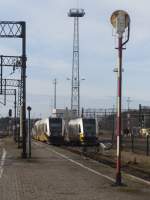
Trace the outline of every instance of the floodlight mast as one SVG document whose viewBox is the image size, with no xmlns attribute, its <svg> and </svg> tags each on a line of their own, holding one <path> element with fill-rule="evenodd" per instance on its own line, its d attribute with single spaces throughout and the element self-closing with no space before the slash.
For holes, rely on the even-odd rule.
<svg viewBox="0 0 150 200">
<path fill-rule="evenodd" d="M 72 113 L 75 113 L 78 118 L 80 115 L 80 79 L 79 62 L 79 18 L 84 17 L 85 14 L 84 9 L 74 8 L 72 9 L 70 9 L 68 15 L 69 17 L 73 17 L 74 19 L 74 30 L 73 47 L 73 52 L 72 69 L 72 79 L 71 96 L 71 109 Z"/>
<path fill-rule="evenodd" d="M 117 92 L 117 120 L 116 124 L 117 124 L 116 130 L 117 140 L 117 152 L 116 171 L 116 185 L 120 186 L 121 184 L 122 186 L 121 167 L 121 138 L 122 122 L 121 124 L 122 118 L 121 114 L 122 108 L 122 67 L 122 54 L 123 46 L 129 41 L 130 31 L 130 18 L 127 12 L 126 12 L 122 10 L 118 10 L 114 12 L 111 17 L 111 23 L 116 32 L 118 39 L 118 48 L 117 46 L 118 52 L 118 62 L 117 79 L 117 83 L 118 87 Z M 127 38 L 123 43 L 124 34 L 127 29 Z"/>
</svg>

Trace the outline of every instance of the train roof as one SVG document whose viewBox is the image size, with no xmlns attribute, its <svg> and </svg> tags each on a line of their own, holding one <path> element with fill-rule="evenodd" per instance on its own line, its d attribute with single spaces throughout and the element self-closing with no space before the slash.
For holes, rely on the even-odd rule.
<svg viewBox="0 0 150 200">
<path fill-rule="evenodd" d="M 90 122 L 91 121 L 95 121 L 95 119 L 93 118 L 81 118 L 83 117 L 80 118 L 72 119 L 68 122 L 71 124 L 75 124 L 82 123 L 84 121 Z"/>
<path fill-rule="evenodd" d="M 37 121 L 35 123 L 36 126 L 41 124 L 49 122 L 49 120 L 53 119 L 51 120 L 55 121 L 62 120 L 62 118 L 54 117 L 47 117 L 49 118 L 45 118 Z"/>
<path fill-rule="evenodd" d="M 35 122 L 35 125 L 39 125 L 45 123 L 50 119 L 48 118 L 44 118 L 46 119 L 42 119 Z"/>
</svg>

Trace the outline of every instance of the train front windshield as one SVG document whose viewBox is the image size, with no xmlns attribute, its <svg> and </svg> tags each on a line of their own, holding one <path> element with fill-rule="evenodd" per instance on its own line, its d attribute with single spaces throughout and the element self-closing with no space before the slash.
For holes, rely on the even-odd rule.
<svg viewBox="0 0 150 200">
<path fill-rule="evenodd" d="M 93 137 L 94 136 L 95 138 L 96 134 L 96 124 L 95 119 L 83 119 L 83 123 L 84 133 L 86 137 Z"/>
<path fill-rule="evenodd" d="M 62 134 L 62 119 L 56 118 L 51 118 L 50 121 L 50 127 L 51 135 L 54 136 L 58 136 Z"/>
</svg>

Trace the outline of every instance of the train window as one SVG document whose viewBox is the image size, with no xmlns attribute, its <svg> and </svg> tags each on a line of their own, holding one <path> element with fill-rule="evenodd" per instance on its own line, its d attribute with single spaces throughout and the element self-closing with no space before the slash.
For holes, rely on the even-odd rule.
<svg viewBox="0 0 150 200">
<path fill-rule="evenodd" d="M 96 125 L 95 120 L 89 119 L 84 119 L 83 122 L 84 129 L 84 133 L 88 136 L 92 136 L 96 134 Z"/>
</svg>

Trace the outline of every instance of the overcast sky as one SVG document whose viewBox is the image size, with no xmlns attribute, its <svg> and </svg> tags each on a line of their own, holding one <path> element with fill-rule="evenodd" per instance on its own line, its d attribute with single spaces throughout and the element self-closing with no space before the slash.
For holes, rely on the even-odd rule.
<svg viewBox="0 0 150 200">
<path fill-rule="evenodd" d="M 110 23 L 110 17 L 113 11 L 120 9 L 126 10 L 129 14 L 131 19 L 131 35 L 129 43 L 126 45 L 126 49 L 123 53 L 123 66 L 124 70 L 123 77 L 123 108 L 127 107 L 126 101 L 129 96 L 132 100 L 131 107 L 137 108 L 139 103 L 146 105 L 150 105 L 150 94 L 149 90 L 150 74 L 150 19 L 150 11 L 149 13 L 150 2 L 146 0 L 79 0 L 79 6 L 85 9 L 86 14 L 84 18 L 80 19 L 80 77 L 86 79 L 81 82 L 81 106 L 87 108 L 110 108 L 116 102 L 116 74 L 112 71 L 117 62 L 117 55 L 115 39 L 112 33 L 112 27 Z M 9 20 L 12 21 L 17 20 L 21 21 L 25 20 L 27 23 L 27 56 L 28 60 L 27 65 L 27 105 L 32 105 L 32 115 L 45 117 L 49 115 L 53 105 L 53 89 L 54 91 L 53 79 L 57 78 L 58 82 L 57 87 L 57 108 L 70 107 L 71 82 L 66 80 L 67 77 L 71 77 L 72 65 L 73 26 L 73 19 L 68 17 L 67 13 L 69 9 L 77 6 L 77 0 L 0 0 L 0 20 L 5 21 Z M 21 55 L 20 44 L 22 42 L 17 39 L 0 39 L 0 54 L 7 55 Z M 7 115 L 9 108 L 13 106 L 12 98 L 8 98 L 7 106 L 0 105 L 1 113 L 3 116 Z"/>
</svg>

